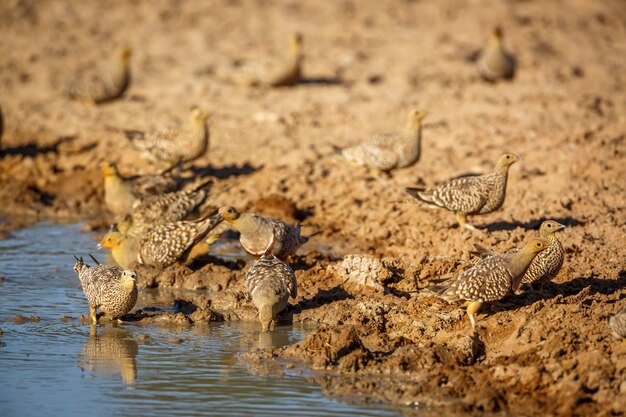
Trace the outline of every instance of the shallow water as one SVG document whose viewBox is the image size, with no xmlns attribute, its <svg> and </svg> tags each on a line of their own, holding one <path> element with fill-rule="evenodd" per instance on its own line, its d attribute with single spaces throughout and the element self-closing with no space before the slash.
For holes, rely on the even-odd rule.
<svg viewBox="0 0 626 417">
<path fill-rule="evenodd" d="M 4 333 L 0 340 L 0 414 L 4 416 L 51 416 L 55 415 L 126 416 L 148 415 L 215 416 L 397 416 L 398 412 L 381 405 L 361 405 L 337 402 L 323 395 L 319 386 L 292 370 L 277 366 L 272 369 L 250 369 L 237 355 L 256 347 L 280 346 L 302 339 L 307 332 L 298 325 L 278 326 L 274 333 L 261 333 L 255 323 L 224 324 L 220 323 L 203 326 L 169 327 L 142 326 L 125 323 L 121 325 L 83 325 L 76 319 L 89 311 L 73 269 L 73 254 L 95 253 L 95 244 L 91 235 L 79 232 L 80 225 L 53 225 L 44 223 L 14 234 L 0 244 L 0 275 L 5 279 L 0 284 L 0 327 Z M 142 292 L 136 308 L 151 306 L 162 301 L 162 293 Z M 17 324 L 12 319 L 19 314 L 24 316 L 37 315 L 41 321 Z M 63 316 L 72 317 L 69 321 L 59 320 Z"/>
</svg>

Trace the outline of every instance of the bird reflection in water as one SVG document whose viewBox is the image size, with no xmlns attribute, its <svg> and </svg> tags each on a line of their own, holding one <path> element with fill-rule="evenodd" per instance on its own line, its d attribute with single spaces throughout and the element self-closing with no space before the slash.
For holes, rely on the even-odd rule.
<svg viewBox="0 0 626 417">
<path fill-rule="evenodd" d="M 138 344 L 132 337 L 132 332 L 119 327 L 111 325 L 104 326 L 104 331 L 98 334 L 98 326 L 91 324 L 89 336 L 79 357 L 79 366 L 82 370 L 86 370 L 93 373 L 97 376 L 108 377 L 115 377 L 121 373 L 122 380 L 127 384 L 134 384 L 137 375 L 136 362 L 136 356 L 138 352 Z"/>
</svg>

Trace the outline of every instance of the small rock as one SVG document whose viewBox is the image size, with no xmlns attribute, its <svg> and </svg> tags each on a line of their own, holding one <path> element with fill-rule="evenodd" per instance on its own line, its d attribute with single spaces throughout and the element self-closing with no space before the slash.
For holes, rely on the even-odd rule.
<svg viewBox="0 0 626 417">
<path fill-rule="evenodd" d="M 61 316 L 60 319 L 61 322 L 65 323 L 71 321 L 72 318 L 68 316 Z"/>
<path fill-rule="evenodd" d="M 351 284 L 372 289 L 378 292 L 384 292 L 383 283 L 393 275 L 383 264 L 381 260 L 368 255 L 347 255 L 339 265 L 332 267 L 344 280 L 344 284 Z"/>
</svg>

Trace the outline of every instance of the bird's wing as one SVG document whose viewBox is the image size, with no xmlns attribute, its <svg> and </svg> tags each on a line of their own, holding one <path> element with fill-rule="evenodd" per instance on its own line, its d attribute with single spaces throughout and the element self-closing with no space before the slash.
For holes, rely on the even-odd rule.
<svg viewBox="0 0 626 417">
<path fill-rule="evenodd" d="M 478 176 L 468 176 L 466 177 L 458 178 L 451 180 L 436 187 L 432 193 L 432 200 L 438 205 L 446 208 L 452 211 L 456 211 L 466 213 L 473 213 L 478 211 L 485 204 L 486 200 L 482 182 Z"/>
<path fill-rule="evenodd" d="M 444 284 L 447 288 L 441 294 L 446 298 L 452 301 L 457 300 L 463 300 L 485 302 L 498 300 L 505 296 L 511 288 L 512 282 L 512 278 L 506 264 L 501 256 L 492 256 L 481 260 L 473 267 L 456 277 L 452 278 Z"/>
<path fill-rule="evenodd" d="M 398 164 L 398 155 L 396 151 L 387 147 L 383 147 L 368 143 L 362 143 L 362 144 L 347 148 L 342 151 L 342 155 L 347 159 L 356 163 L 381 170 L 382 171 L 387 171 L 392 169 Z"/>
</svg>

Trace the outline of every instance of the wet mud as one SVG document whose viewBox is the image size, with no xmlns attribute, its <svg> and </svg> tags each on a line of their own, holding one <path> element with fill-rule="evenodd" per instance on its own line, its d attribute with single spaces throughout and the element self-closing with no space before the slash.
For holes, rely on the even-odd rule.
<svg viewBox="0 0 626 417">
<path fill-rule="evenodd" d="M 620 416 L 626 408 L 626 340 L 612 337 L 607 318 L 626 308 L 626 182 L 625 5 L 620 1 L 504 2 L 298 2 L 278 1 L 265 4 L 243 1 L 169 3 L 165 1 L 84 5 L 61 0 L 48 2 L 10 1 L 1 4 L 0 96 L 5 126 L 0 148 L 0 236 L 42 220 L 86 222 L 84 229 L 105 231 L 112 218 L 104 207 L 100 162 L 112 158 L 126 175 L 158 172 L 161 168 L 142 160 L 123 135 L 124 129 L 151 129 L 183 124 L 192 105 L 212 111 L 210 149 L 186 174 L 198 182 L 213 178 L 210 202 L 301 223 L 305 234 L 316 234 L 290 262 L 298 279 L 298 296 L 280 316 L 280 321 L 309 323 L 317 327 L 306 339 L 291 346 L 250 351 L 243 358 L 258 367 L 292 363 L 312 369 L 312 376 L 329 395 L 412 406 L 405 414 L 425 415 L 443 410 L 457 414 Z M 564 266 L 555 281 L 482 307 L 475 335 L 463 309 L 423 290 L 431 280 L 454 275 L 473 264 L 473 243 L 504 252 L 535 236 L 542 220 L 552 218 L 568 226 L 559 236 L 567 252 Z M 172 309 L 133 312 L 124 319 L 148 325 L 200 325 L 209 321 L 256 320 L 256 309 L 243 298 L 243 282 L 251 260 L 222 257 L 219 247 L 188 267 L 173 266 L 163 271 L 139 268 L 139 285 L 143 288 L 199 290 L 193 295 L 172 302 Z M 481 232 L 459 229 L 451 213 L 418 207 L 404 191 L 404 186 L 427 185 L 467 172 L 486 172 L 503 150 L 525 157 L 510 170 L 507 198 L 502 210 L 472 219 Z M 382 179 L 338 159 L 334 148 L 352 145 L 374 134 L 401 128 L 408 108 L 428 109 L 423 131 L 422 154 L 418 163 Z M 81 65 L 93 65 L 118 42 L 133 42 L 133 83 L 124 99 L 97 107 L 68 101 L 60 94 L 65 79 Z M 295 87 L 269 90 L 244 88 L 226 81 L 238 61 L 278 53 L 290 33 L 298 30 L 305 34 L 305 80 Z M 479 80 L 472 60 L 494 24 L 504 27 L 506 45 L 518 60 L 518 72 L 511 82 L 488 84 Z M 351 384 L 327 376 L 333 374 L 350 375 Z M 236 235 L 228 234 L 224 245 L 236 246 Z M 15 316 L 15 323 L 34 319 Z"/>
</svg>

